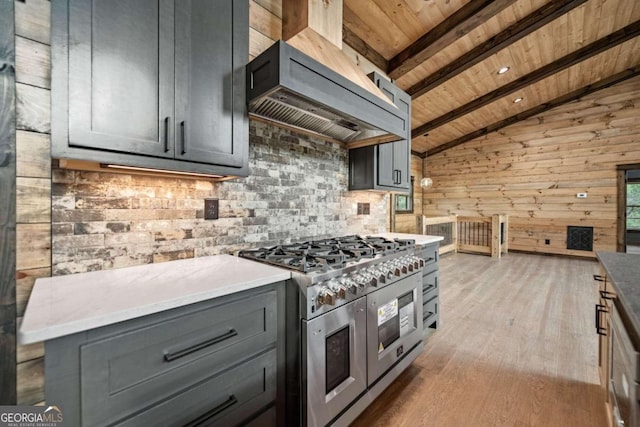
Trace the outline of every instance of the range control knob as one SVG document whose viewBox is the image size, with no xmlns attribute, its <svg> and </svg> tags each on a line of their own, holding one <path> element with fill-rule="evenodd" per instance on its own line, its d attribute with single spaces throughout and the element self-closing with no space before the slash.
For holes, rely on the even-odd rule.
<svg viewBox="0 0 640 427">
<path fill-rule="evenodd" d="M 359 288 L 365 288 L 367 285 L 367 279 L 361 274 L 357 274 L 353 276 L 353 280 Z"/>
<path fill-rule="evenodd" d="M 386 279 L 386 274 L 384 273 L 383 272 L 381 268 L 377 266 L 378 267 L 374 267 L 370 268 L 370 273 L 376 280 L 379 284 L 385 283 Z"/>
<path fill-rule="evenodd" d="M 317 303 L 318 308 L 319 307 L 323 305 L 335 305 L 336 300 L 335 298 L 335 294 L 330 290 L 326 287 L 322 287 L 319 292 L 316 299 Z"/>
<path fill-rule="evenodd" d="M 346 297 L 346 288 L 343 286 L 339 284 L 333 284 L 329 286 L 331 290 L 338 299 L 345 299 Z"/>
<path fill-rule="evenodd" d="M 346 276 L 342 278 L 340 282 L 341 284 L 347 291 L 348 292 L 352 294 L 356 294 L 357 292 L 358 287 L 354 280 L 353 279 Z"/>
</svg>

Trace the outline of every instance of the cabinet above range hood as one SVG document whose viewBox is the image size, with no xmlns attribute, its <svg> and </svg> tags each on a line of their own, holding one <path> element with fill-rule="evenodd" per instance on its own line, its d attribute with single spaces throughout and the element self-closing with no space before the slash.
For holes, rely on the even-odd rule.
<svg viewBox="0 0 640 427">
<path fill-rule="evenodd" d="M 410 118 L 396 107 L 283 41 L 278 41 L 247 65 L 247 93 L 249 114 L 299 128 L 347 143 L 372 139 L 387 142 L 406 138 Z"/>
</svg>

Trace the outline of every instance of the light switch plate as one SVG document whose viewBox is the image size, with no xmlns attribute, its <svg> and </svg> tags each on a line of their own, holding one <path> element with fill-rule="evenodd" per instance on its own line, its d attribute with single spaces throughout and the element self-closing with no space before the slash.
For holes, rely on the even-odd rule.
<svg viewBox="0 0 640 427">
<path fill-rule="evenodd" d="M 219 199 L 204 199 L 204 220 L 214 220 L 219 218 Z"/>
</svg>

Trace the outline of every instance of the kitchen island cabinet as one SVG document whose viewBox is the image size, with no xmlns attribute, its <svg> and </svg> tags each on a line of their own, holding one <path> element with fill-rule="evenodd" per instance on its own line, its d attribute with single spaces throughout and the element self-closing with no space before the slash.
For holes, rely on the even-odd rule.
<svg viewBox="0 0 640 427">
<path fill-rule="evenodd" d="M 37 279 L 19 334 L 21 345 L 45 340 L 45 383 L 47 403 L 63 407 L 65 420 L 73 425 L 183 425 L 191 422 L 220 425 L 234 425 L 252 422 L 262 425 L 276 425 L 284 411 L 284 281 L 291 277 L 287 271 L 225 255 L 43 279 Z"/>
<path fill-rule="evenodd" d="M 640 427 L 640 404 L 638 400 L 640 372 L 640 255 L 620 253 L 596 252 L 601 266 L 601 274 L 594 277 L 599 283 L 599 302 L 595 308 L 596 330 L 599 335 L 599 365 L 601 381 L 606 393 L 606 403 L 612 426 L 623 426 Z"/>
<path fill-rule="evenodd" d="M 218 175 L 246 176 L 248 172 L 248 122 L 245 103 L 245 64 L 248 57 L 248 3 L 229 0 L 204 2 L 163 0 L 159 2 L 120 0 L 112 2 L 93 2 L 86 0 L 63 0 L 52 3 L 52 156 L 56 158 L 87 160 L 99 163 Z"/>
</svg>

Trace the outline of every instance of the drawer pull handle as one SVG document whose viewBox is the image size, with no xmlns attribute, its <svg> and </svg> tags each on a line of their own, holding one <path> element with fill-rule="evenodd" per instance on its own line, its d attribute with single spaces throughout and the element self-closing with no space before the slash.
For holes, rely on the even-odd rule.
<svg viewBox="0 0 640 427">
<path fill-rule="evenodd" d="M 221 342 L 231 338 L 238 335 L 238 333 L 235 329 L 231 329 L 226 333 L 190 347 L 178 351 L 174 353 L 168 353 L 164 355 L 164 361 L 169 362 L 178 359 L 193 353 L 205 348 Z"/>
<path fill-rule="evenodd" d="M 615 299 L 616 295 L 608 291 L 599 291 L 600 293 L 601 298 L 609 300 L 611 300 Z"/>
<path fill-rule="evenodd" d="M 203 414 L 197 418 L 186 424 L 185 423 L 185 427 L 195 427 L 203 424 L 210 419 L 224 411 L 237 403 L 238 399 L 232 394 L 226 401 L 207 412 Z"/>
<path fill-rule="evenodd" d="M 596 331 L 598 335 L 607 336 L 607 330 L 603 327 L 601 326 L 600 321 L 600 314 L 603 313 L 608 313 L 607 307 L 603 305 L 597 304 L 595 306 L 595 323 Z"/>
<path fill-rule="evenodd" d="M 593 277 L 594 281 L 603 282 L 605 281 L 604 277 L 600 275 L 593 275 Z"/>
</svg>

